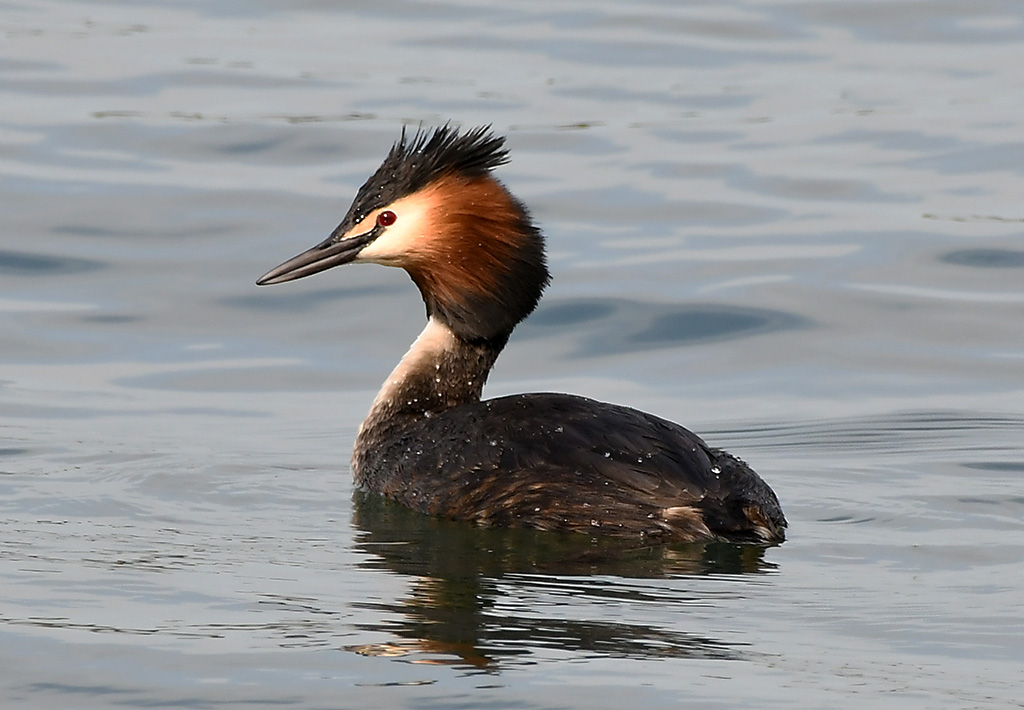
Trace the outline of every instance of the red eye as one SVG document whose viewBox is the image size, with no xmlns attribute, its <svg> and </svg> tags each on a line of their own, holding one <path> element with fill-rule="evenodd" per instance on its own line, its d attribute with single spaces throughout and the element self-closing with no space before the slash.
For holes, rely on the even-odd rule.
<svg viewBox="0 0 1024 710">
<path fill-rule="evenodd" d="M 376 220 L 377 226 L 386 227 L 393 225 L 397 220 L 397 215 L 392 211 L 386 210 L 379 213 Z"/>
</svg>

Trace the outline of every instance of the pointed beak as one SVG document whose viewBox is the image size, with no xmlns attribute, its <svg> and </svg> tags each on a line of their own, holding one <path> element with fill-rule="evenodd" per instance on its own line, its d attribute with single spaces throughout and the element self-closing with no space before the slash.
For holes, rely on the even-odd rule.
<svg viewBox="0 0 1024 710">
<path fill-rule="evenodd" d="M 288 260 L 266 273 L 256 281 L 256 285 L 268 285 L 282 283 L 302 278 L 354 260 L 362 249 L 378 237 L 382 229 L 375 227 L 368 232 L 347 237 L 339 234 L 340 228 L 326 240 L 306 251 Z"/>
</svg>

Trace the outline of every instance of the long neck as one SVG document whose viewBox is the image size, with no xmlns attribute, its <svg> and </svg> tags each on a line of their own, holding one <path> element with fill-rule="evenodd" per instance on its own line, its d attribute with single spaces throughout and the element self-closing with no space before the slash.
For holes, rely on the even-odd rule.
<svg viewBox="0 0 1024 710">
<path fill-rule="evenodd" d="M 445 411 L 461 404 L 479 401 L 485 381 L 504 344 L 504 340 L 470 343 L 456 335 L 447 325 L 434 318 L 429 318 L 427 325 L 383 385 L 357 435 L 354 456 L 356 465 L 365 452 L 386 443 L 399 433 L 404 424 Z"/>
</svg>

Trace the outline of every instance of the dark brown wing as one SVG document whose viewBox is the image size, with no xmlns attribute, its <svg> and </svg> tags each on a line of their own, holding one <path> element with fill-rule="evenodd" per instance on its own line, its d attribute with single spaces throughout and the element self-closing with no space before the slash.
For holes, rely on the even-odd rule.
<svg viewBox="0 0 1024 710">
<path fill-rule="evenodd" d="M 769 508 L 763 517 L 782 520 L 772 490 L 741 461 L 708 447 L 698 436 L 678 425 L 634 409 L 563 394 L 527 394 L 473 403 L 410 423 L 393 443 L 373 454 L 363 477 L 365 485 L 422 512 L 496 525 L 627 534 L 658 535 L 681 539 L 704 539 L 721 535 L 744 538 L 751 525 L 743 507 Z M 742 499 L 729 501 L 734 487 Z"/>
</svg>

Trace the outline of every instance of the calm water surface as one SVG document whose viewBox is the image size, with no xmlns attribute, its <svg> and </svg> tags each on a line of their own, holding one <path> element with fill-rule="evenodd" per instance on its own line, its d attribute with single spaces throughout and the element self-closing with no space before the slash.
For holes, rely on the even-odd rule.
<svg viewBox="0 0 1024 710">
<path fill-rule="evenodd" d="M 431 3 L 118 3 L 8 2 L 0 15 L 0 661 L 0 704 L 5 708 L 213 707 L 382 708 L 826 708 L 1000 708 L 1024 706 L 1024 238 L 1024 7 L 1005 2 Z M 638 549 L 604 541 L 472 528 L 420 517 L 352 491 L 348 458 L 353 435 L 378 385 L 422 326 L 422 307 L 407 277 L 388 268 L 354 267 L 288 286 L 256 289 L 257 275 L 329 234 L 403 125 L 451 120 L 507 133 L 514 161 L 499 176 L 530 205 L 549 236 L 554 283 L 540 309 L 518 332 L 491 379 L 490 395 L 532 390 L 570 391 L 641 407 L 681 422 L 753 463 L 780 495 L 791 523 L 790 540 L 777 548 L 717 545 Z"/>
</svg>

